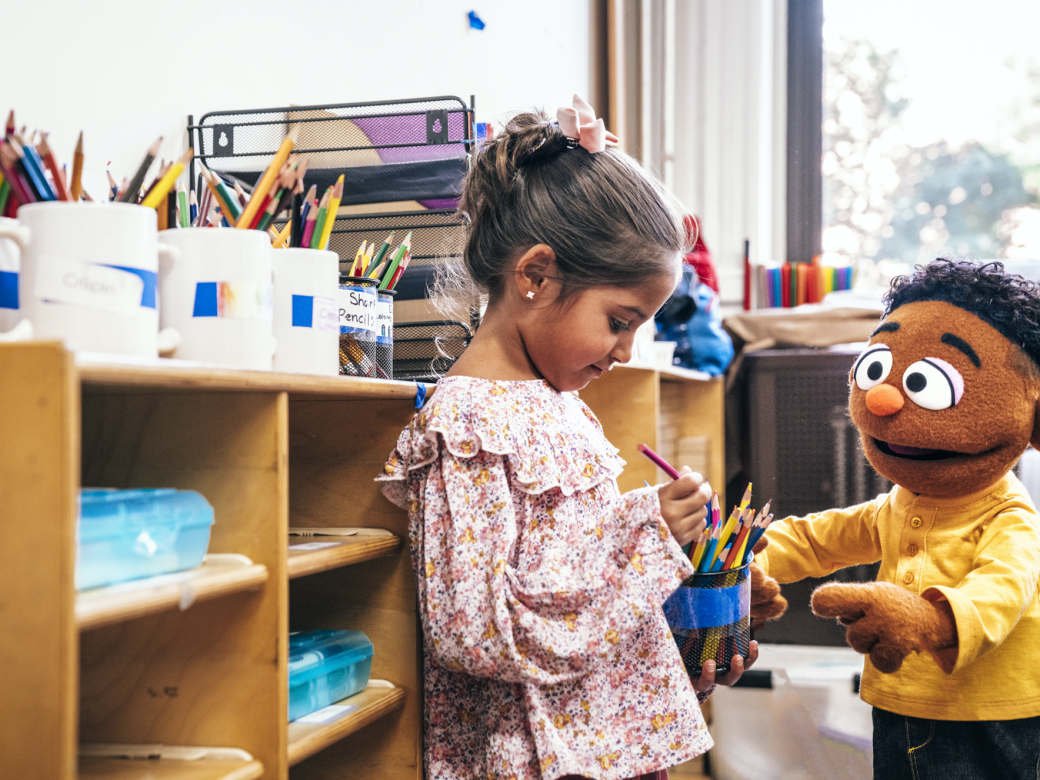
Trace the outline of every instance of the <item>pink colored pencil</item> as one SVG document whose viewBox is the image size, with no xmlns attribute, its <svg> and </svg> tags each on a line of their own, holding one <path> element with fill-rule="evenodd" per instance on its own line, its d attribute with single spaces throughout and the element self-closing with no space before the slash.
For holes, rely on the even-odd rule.
<svg viewBox="0 0 1040 780">
<path fill-rule="evenodd" d="M 638 444 L 638 450 L 673 479 L 679 479 L 681 475 L 666 461 L 645 444 Z"/>
</svg>

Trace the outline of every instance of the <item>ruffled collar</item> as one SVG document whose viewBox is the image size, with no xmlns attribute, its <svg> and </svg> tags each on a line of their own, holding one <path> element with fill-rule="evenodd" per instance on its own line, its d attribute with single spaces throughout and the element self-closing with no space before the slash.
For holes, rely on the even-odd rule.
<svg viewBox="0 0 1040 780">
<path fill-rule="evenodd" d="M 469 458 L 481 451 L 506 456 L 514 484 L 529 493 L 538 494 L 558 487 L 564 495 L 586 490 L 619 475 L 625 464 L 603 434 L 601 425 L 586 405 L 574 395 L 559 392 L 543 380 L 501 381 L 462 376 L 441 378 L 433 397 L 402 433 L 380 480 L 405 479 L 408 472 L 425 466 L 439 458 L 442 447 L 457 458 Z"/>
</svg>

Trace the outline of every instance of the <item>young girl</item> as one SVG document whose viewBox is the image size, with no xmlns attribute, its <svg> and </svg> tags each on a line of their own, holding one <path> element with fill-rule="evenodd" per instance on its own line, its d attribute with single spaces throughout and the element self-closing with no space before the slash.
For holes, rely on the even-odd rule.
<svg viewBox="0 0 1040 780">
<path fill-rule="evenodd" d="M 661 772 L 712 747 L 697 703 L 715 684 L 712 661 L 694 690 L 664 619 L 661 604 L 693 570 L 681 548 L 704 528 L 710 487 L 689 470 L 671 484 L 619 494 L 615 480 L 624 465 L 589 409 L 572 393 L 631 356 L 634 331 L 661 307 L 677 283 L 684 246 L 683 225 L 662 191 L 628 156 L 604 144 L 612 138 L 578 97 L 574 109 L 562 109 L 555 123 L 539 112 L 520 114 L 480 150 L 467 177 L 460 207 L 470 220 L 464 263 L 470 278 L 489 303 L 475 339 L 400 437 L 382 476 L 386 497 L 409 511 L 411 549 L 424 635 L 425 771 L 429 780 L 584 777 L 617 780 Z M 738 656 L 723 683 L 735 682 L 745 666 Z"/>
</svg>

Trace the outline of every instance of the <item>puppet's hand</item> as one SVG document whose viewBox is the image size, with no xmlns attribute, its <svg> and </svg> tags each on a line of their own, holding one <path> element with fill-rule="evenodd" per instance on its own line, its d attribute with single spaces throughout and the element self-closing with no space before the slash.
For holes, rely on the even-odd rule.
<svg viewBox="0 0 1040 780">
<path fill-rule="evenodd" d="M 957 634 L 952 612 L 945 601 L 933 602 L 890 583 L 875 582 L 855 584 L 831 583 L 823 585 L 813 593 L 811 601 L 812 610 L 817 616 L 837 618 L 839 622 L 848 627 L 846 638 L 849 645 L 858 652 L 870 655 L 872 664 L 881 672 L 891 674 L 899 669 L 905 657 L 911 652 L 929 652 L 947 675 L 952 671 L 956 658 Z"/>
<path fill-rule="evenodd" d="M 752 562 L 750 566 L 751 586 L 750 605 L 751 623 L 752 628 L 760 628 L 766 621 L 778 619 L 786 611 L 787 601 L 780 593 L 780 587 L 775 579 L 766 575 L 760 566 Z M 768 544 L 768 540 L 764 537 L 755 545 L 754 552 L 761 552 Z"/>
</svg>

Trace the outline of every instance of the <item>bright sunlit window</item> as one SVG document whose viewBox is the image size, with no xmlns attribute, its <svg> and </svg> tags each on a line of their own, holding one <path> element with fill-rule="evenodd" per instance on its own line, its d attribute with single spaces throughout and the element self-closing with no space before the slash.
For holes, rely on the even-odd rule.
<svg viewBox="0 0 1040 780">
<path fill-rule="evenodd" d="M 915 264 L 946 255 L 1040 261 L 1040 43 L 1040 4 L 1034 0 L 911 0 L 875 0 L 870 4 L 824 0 L 824 175 L 823 258 L 826 264 L 859 266 L 860 273 L 885 278 Z"/>
</svg>

